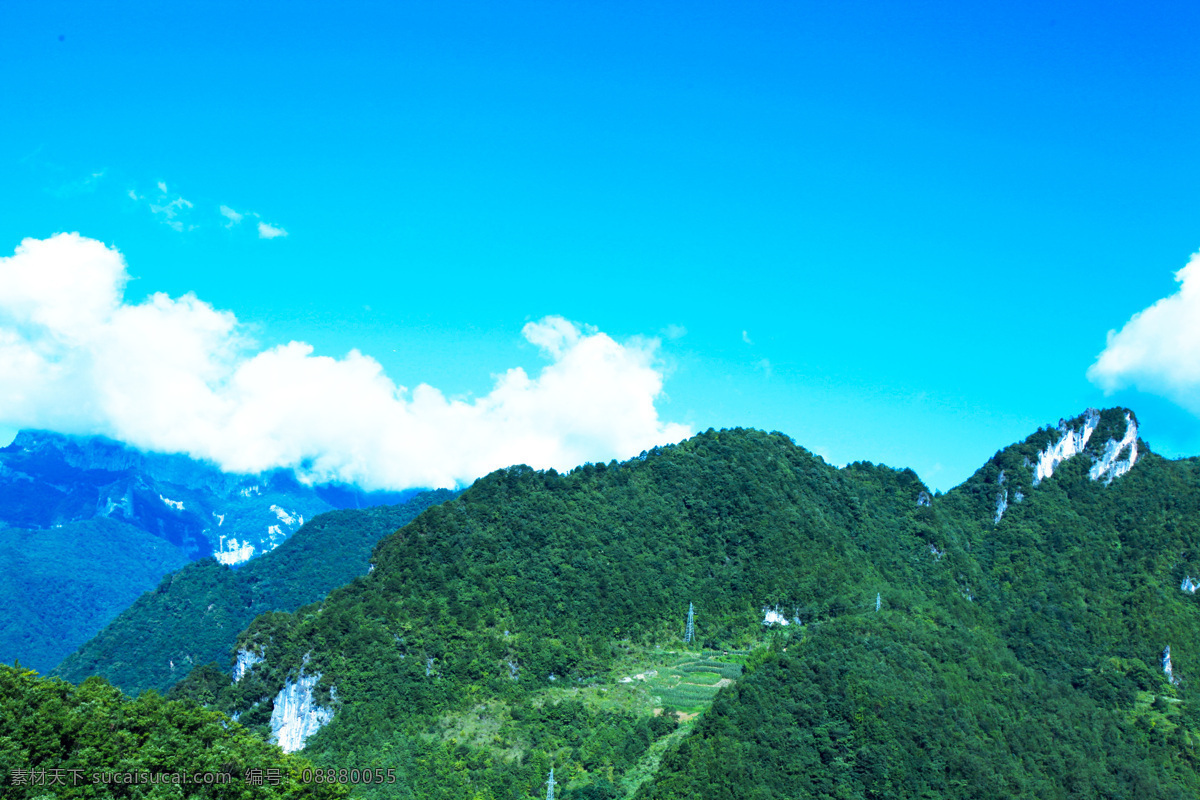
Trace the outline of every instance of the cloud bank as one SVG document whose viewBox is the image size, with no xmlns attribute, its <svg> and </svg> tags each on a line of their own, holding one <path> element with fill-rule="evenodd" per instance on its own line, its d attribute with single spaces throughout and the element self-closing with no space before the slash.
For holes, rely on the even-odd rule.
<svg viewBox="0 0 1200 800">
<path fill-rule="evenodd" d="M 516 367 L 498 376 L 489 394 L 470 401 L 451 400 L 426 383 L 409 390 L 388 378 L 377 361 L 355 350 L 340 359 L 314 355 L 312 346 L 297 341 L 257 352 L 232 313 L 216 309 L 190 293 L 176 299 L 159 292 L 136 306 L 123 300 L 128 271 L 120 252 L 77 234 L 60 234 L 45 240 L 25 239 L 11 257 L 0 258 L 0 424 L 108 436 L 147 450 L 185 453 L 239 473 L 290 466 L 305 480 L 354 482 L 369 488 L 440 487 L 466 483 L 496 468 L 518 463 L 565 469 L 584 462 L 628 457 L 652 446 L 680 440 L 691 433 L 685 426 L 661 422 L 654 402 L 662 394 L 662 374 L 655 361 L 656 339 L 621 343 L 600 332 L 554 316 L 524 325 L 523 334 L 549 361 L 535 377 Z"/>
<path fill-rule="evenodd" d="M 1133 315 L 1120 331 L 1109 331 L 1106 346 L 1087 373 L 1089 379 L 1107 392 L 1129 387 L 1164 396 L 1196 415 L 1200 415 L 1200 252 L 1191 256 L 1189 263 L 1174 275 L 1181 285 L 1178 292 Z"/>
</svg>

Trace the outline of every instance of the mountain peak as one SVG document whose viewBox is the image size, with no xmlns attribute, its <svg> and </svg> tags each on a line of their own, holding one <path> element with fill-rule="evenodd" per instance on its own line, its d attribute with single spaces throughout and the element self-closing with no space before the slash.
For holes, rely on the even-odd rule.
<svg viewBox="0 0 1200 800">
<path fill-rule="evenodd" d="M 1131 470 L 1138 457 L 1138 424 L 1133 411 L 1123 408 L 1112 408 L 1101 411 L 1090 407 L 1081 415 L 1069 421 L 1060 419 L 1057 431 L 1057 439 L 1038 451 L 1034 468 L 1033 485 L 1037 486 L 1044 480 L 1050 477 L 1061 463 L 1081 453 L 1089 454 L 1093 462 L 1088 476 L 1093 480 L 1105 479 L 1106 485 Z"/>
<path fill-rule="evenodd" d="M 1139 427 L 1136 415 L 1127 407 L 1100 409 L 1090 408 L 1072 418 L 1059 420 L 1057 426 L 1045 426 L 1021 441 L 1001 449 L 958 489 L 977 498 L 981 511 L 986 507 L 994 525 L 998 525 L 1013 504 L 1020 504 L 1063 467 L 1064 463 L 1084 454 L 1087 465 L 1086 474 L 1091 481 L 1103 481 L 1105 486 L 1129 472 L 1149 448 L 1138 436 Z"/>
</svg>

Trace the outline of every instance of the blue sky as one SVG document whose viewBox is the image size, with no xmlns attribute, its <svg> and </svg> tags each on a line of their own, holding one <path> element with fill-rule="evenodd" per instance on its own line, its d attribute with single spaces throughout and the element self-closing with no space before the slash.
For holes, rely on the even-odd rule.
<svg viewBox="0 0 1200 800">
<path fill-rule="evenodd" d="M 404 388 L 426 383 L 468 404 L 489 395 L 504 372 L 520 366 L 531 379 L 556 358 L 548 339 L 561 316 L 585 339 L 603 333 L 661 376 L 661 392 L 649 385 L 657 418 L 638 417 L 642 438 L 739 425 L 783 431 L 835 463 L 864 459 L 913 468 L 933 487 L 949 490 L 1000 447 L 1088 406 L 1130 405 L 1153 449 L 1170 456 L 1200 454 L 1198 341 L 1176 338 L 1162 354 L 1145 354 L 1088 379 L 1109 332 L 1180 289 L 1175 276 L 1200 246 L 1199 66 L 1194 56 L 1200 9 L 1192 4 L 1006 4 L 594 3 L 346 3 L 321 9 L 279 3 L 103 4 L 11 2 L 0 9 L 0 94 L 8 123 L 0 128 L 0 256 L 11 256 L 22 240 L 73 231 L 119 250 L 130 274 L 123 300 L 135 306 L 157 291 L 177 300 L 186 293 L 235 316 L 252 354 L 295 340 L 337 360 L 356 348 Z M 629 457 L 630 440 L 564 418 L 547 435 L 579 439 L 547 459 Z M 107 415 L 43 416 L 0 401 L 0 424 L 10 429 L 38 422 L 120 435 L 133 429 Z M 83 407 L 85 383 L 57 393 Z M 226 463 L 257 464 L 217 451 L 196 453 Z M 134 432 L 123 437 L 152 447 L 167 440 Z M 516 433 L 496 453 L 522 453 Z"/>
</svg>

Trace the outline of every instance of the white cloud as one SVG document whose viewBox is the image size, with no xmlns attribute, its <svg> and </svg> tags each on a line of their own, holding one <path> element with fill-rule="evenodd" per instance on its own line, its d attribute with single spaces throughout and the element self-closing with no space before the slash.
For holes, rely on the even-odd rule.
<svg viewBox="0 0 1200 800">
<path fill-rule="evenodd" d="M 272 225 L 260 220 L 257 227 L 259 238 L 264 239 L 273 239 L 279 237 L 285 237 L 288 235 L 287 231 L 279 227 Z"/>
<path fill-rule="evenodd" d="M 747 331 L 743 330 L 741 335 L 743 342 L 749 345 L 753 345 L 753 342 L 749 336 Z"/>
<path fill-rule="evenodd" d="M 225 227 L 230 228 L 241 222 L 245 215 L 225 205 L 219 205 L 219 213 L 227 219 Z"/>
<path fill-rule="evenodd" d="M 127 196 L 134 201 L 145 205 L 160 222 L 179 232 L 195 230 L 199 225 L 191 223 L 191 212 L 195 207 L 194 203 L 180 195 L 172 193 L 166 181 L 158 181 L 156 185 L 157 193 L 154 198 L 131 189 L 127 192 Z M 253 211 L 239 211 L 225 204 L 218 204 L 218 211 L 226 229 L 232 229 L 248 218 L 253 220 L 259 239 L 274 239 L 288 236 L 288 232 L 280 226 L 265 222 L 260 214 Z"/>
<path fill-rule="evenodd" d="M 522 332 L 526 339 L 546 352 L 555 359 L 561 358 L 564 352 L 578 344 L 581 334 L 580 329 L 574 324 L 560 317 L 547 317 L 536 323 L 530 322 L 525 325 Z M 594 329 L 589 328 L 584 333 L 595 333 Z"/>
<path fill-rule="evenodd" d="M 1109 331 L 1106 346 L 1087 373 L 1089 379 L 1107 392 L 1129 387 L 1165 396 L 1192 412 L 1200 416 L 1200 253 L 1195 253 L 1185 267 L 1176 272 L 1175 278 L 1181 285 L 1179 291 L 1138 312 L 1119 331 Z"/>
<path fill-rule="evenodd" d="M 135 306 L 123 300 L 127 268 L 119 252 L 77 234 L 61 234 L 46 240 L 25 239 L 12 257 L 0 258 L 0 426 L 43 427 L 66 432 L 104 434 L 146 449 L 184 453 L 214 461 L 230 471 L 251 471 L 292 466 L 308 479 L 352 481 L 370 487 L 446 486 L 471 480 L 495 468 L 517 463 L 564 469 L 583 462 L 626 457 L 654 445 L 680 440 L 691 433 L 685 426 L 661 422 L 654 402 L 662 394 L 662 373 L 656 362 L 657 339 L 617 342 L 603 333 L 554 316 L 526 324 L 522 333 L 549 361 L 535 377 L 516 367 L 496 377 L 492 392 L 473 401 L 451 400 L 425 383 L 410 391 L 388 379 L 377 361 L 354 350 L 341 359 L 313 355 L 313 347 L 298 341 L 256 353 L 231 312 L 218 310 L 191 294 L 176 298 L 160 293 Z"/>
<path fill-rule="evenodd" d="M 156 183 L 158 194 L 153 200 L 145 195 L 140 195 L 134 190 L 129 190 L 127 194 L 133 200 L 137 202 L 144 202 L 152 214 L 161 222 L 176 231 L 192 230 L 197 226 L 187 223 L 188 212 L 194 207 L 193 203 L 179 195 L 172 197 L 167 185 L 163 180 Z"/>
<path fill-rule="evenodd" d="M 226 219 L 225 228 L 233 228 L 248 217 L 257 221 L 256 227 L 259 238 L 268 240 L 287 236 L 288 232 L 281 227 L 263 221 L 261 215 L 253 211 L 239 212 L 229 206 L 221 204 L 218 211 Z"/>
</svg>

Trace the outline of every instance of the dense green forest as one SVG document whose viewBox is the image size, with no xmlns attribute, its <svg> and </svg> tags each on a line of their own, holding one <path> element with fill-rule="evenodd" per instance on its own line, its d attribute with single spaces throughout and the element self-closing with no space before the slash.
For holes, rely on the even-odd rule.
<svg viewBox="0 0 1200 800">
<path fill-rule="evenodd" d="M 70 522 L 44 529 L 0 528 L 0 637 L 0 662 L 11 663 L 18 659 L 40 670 L 50 669 L 133 603 L 143 592 L 154 587 L 162 575 L 188 563 L 182 551 L 160 537 L 121 521 L 98 518 Z"/>
<path fill-rule="evenodd" d="M 830 619 L 777 642 L 756 672 L 718 698 L 711 710 L 637 797 L 647 800 L 694 797 L 1185 798 L 1200 796 L 1200 718 L 1187 690 L 1200 666 L 1194 649 L 1200 638 L 1200 608 L 1180 583 L 1196 571 L 1200 542 L 1200 460 L 1167 461 L 1141 448 L 1136 468 L 1111 484 L 1089 479 L 1090 457 L 1066 460 L 1046 482 L 1034 487 L 1032 462 L 1057 433 L 1045 430 L 996 455 L 966 483 L 931 504 L 942 528 L 970 558 L 956 578 L 978 613 L 965 616 L 935 592 L 921 591 L 938 605 L 925 606 L 903 591 L 876 613 Z M 995 508 L 1004 488 L 1023 497 L 995 521 Z M 1170 644 L 1172 651 L 1173 682 L 1159 662 Z M 1106 411 L 1101 422 L 1111 424 L 1118 414 Z M 1107 436 L 1092 451 L 1099 455 Z"/>
<path fill-rule="evenodd" d="M 216 712 L 204 710 L 193 703 L 167 701 L 151 690 L 132 701 L 100 678 L 90 678 L 78 687 L 61 680 L 38 678 L 32 670 L 0 664 L 0 773 L 4 774 L 0 795 L 8 800 L 35 800 L 44 798 L 206 798 L 237 800 L 284 798 L 323 800 L 347 796 L 344 785 L 306 781 L 314 772 L 305 758 L 284 754 Z"/>
<path fill-rule="evenodd" d="M 455 497 L 455 492 L 439 490 L 421 493 L 399 505 L 326 512 L 312 519 L 275 549 L 235 569 L 208 558 L 193 562 L 164 577 L 155 590 L 144 593 L 100 632 L 62 662 L 51 674 L 76 682 L 98 674 L 129 694 L 152 688 L 164 693 L 196 665 L 226 659 L 238 633 L 260 614 L 273 611 L 289 611 L 318 600 L 337 587 L 366 572 L 372 547 L 383 537 L 401 527 L 429 507 Z"/>
<path fill-rule="evenodd" d="M 711 431 L 623 463 L 587 464 L 567 474 L 514 467 L 486 476 L 453 501 L 433 507 L 374 547 L 373 570 L 295 612 L 262 614 L 237 636 L 236 649 L 255 664 L 234 684 L 224 660 L 194 669 L 170 694 L 235 716 L 246 729 L 266 739 L 280 730 L 277 700 L 307 679 L 315 682 L 310 703 L 333 714 L 310 726 L 303 753 L 321 768 L 394 769 L 396 784 L 352 786 L 353 795 L 371 798 L 544 798 L 548 771 L 555 768 L 557 798 L 1190 798 L 1200 795 L 1200 717 L 1189 690 L 1199 672 L 1200 610 L 1184 579 L 1200 577 L 1200 459 L 1169 461 L 1151 453 L 1119 408 L 1063 422 L 999 452 L 963 485 L 933 496 L 912 471 L 861 462 L 837 470 L 780 434 L 746 430 Z M 1079 456 L 1053 459 L 1045 455 L 1086 426 L 1092 436 Z M 1116 463 L 1135 448 L 1140 457 L 1125 475 Z M 686 642 L 688 606 L 694 609 L 694 638 Z M 1161 660 L 1170 645 L 1171 674 Z"/>
</svg>

